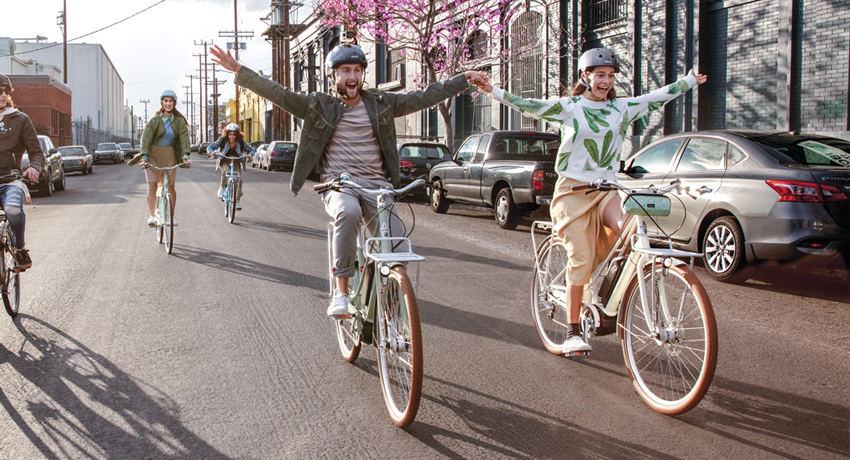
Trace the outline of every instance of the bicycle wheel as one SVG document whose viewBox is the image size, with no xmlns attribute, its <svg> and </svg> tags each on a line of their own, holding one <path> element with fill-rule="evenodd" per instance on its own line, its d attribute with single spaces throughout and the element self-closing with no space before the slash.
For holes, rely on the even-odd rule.
<svg viewBox="0 0 850 460">
<path fill-rule="evenodd" d="M 704 397 L 713 379 L 716 363 L 718 342 L 715 318 L 710 300 L 703 286 L 692 272 L 683 266 L 671 267 L 665 271 L 660 264 L 656 264 L 654 269 L 656 276 L 656 288 L 651 288 L 651 269 L 646 269 L 645 278 L 647 290 L 654 292 L 654 297 L 647 292 L 647 298 L 652 300 L 649 310 L 651 316 L 658 315 L 658 331 L 651 330 L 644 312 L 636 275 L 632 280 L 624 298 L 622 342 L 625 362 L 634 385 L 639 394 L 648 405 L 657 411 L 669 415 L 681 414 L 694 408 Z M 668 305 L 669 317 L 665 318 L 660 304 L 663 298 Z"/>
<path fill-rule="evenodd" d="M 423 357 L 418 307 L 412 285 L 404 268 L 397 265 L 390 271 L 385 289 L 379 299 L 377 315 L 379 340 L 378 345 L 379 372 L 385 402 L 392 419 L 399 427 L 406 427 L 412 423 L 418 410 L 421 394 L 423 366 Z"/>
<path fill-rule="evenodd" d="M 545 349 L 554 354 L 562 355 L 562 346 L 567 338 L 568 325 L 566 305 L 566 268 L 569 258 L 564 244 L 557 238 L 549 236 L 538 246 L 538 265 L 535 266 L 531 292 L 531 299 L 533 319 L 539 337 Z"/>
<path fill-rule="evenodd" d="M 12 238 L 10 230 L 7 227 L 4 238 L 7 246 L 4 245 L 2 265 L 2 274 L 3 278 L 2 295 L 3 302 L 7 313 L 13 318 L 18 314 L 20 301 L 20 273 L 12 271 L 15 266 L 16 262 L 10 250 Z"/>
<path fill-rule="evenodd" d="M 163 206 L 164 198 L 158 195 L 156 207 L 158 215 L 157 217 L 156 232 L 156 240 L 159 245 L 163 242 L 164 232 L 164 221 L 163 217 L 164 211 L 164 204 Z"/>
<path fill-rule="evenodd" d="M 171 254 L 173 246 L 173 232 L 174 228 L 173 221 L 173 204 L 171 194 L 166 194 L 165 199 L 164 214 L 163 231 L 164 235 L 163 240 L 167 254 Z"/>
<path fill-rule="evenodd" d="M 228 186 L 227 199 L 227 209 L 226 214 L 228 218 L 229 223 L 234 223 L 236 211 L 235 183 Z"/>
</svg>

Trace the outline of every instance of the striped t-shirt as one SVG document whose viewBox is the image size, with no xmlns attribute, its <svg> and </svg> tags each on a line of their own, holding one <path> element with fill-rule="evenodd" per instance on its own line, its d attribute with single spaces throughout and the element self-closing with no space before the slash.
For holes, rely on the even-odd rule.
<svg viewBox="0 0 850 460">
<path fill-rule="evenodd" d="M 344 173 L 348 173 L 353 177 L 372 180 L 386 180 L 388 175 L 381 156 L 380 148 L 362 99 L 353 106 L 346 106 L 346 110 L 329 141 L 326 148 L 323 166 L 324 181 Z"/>
</svg>

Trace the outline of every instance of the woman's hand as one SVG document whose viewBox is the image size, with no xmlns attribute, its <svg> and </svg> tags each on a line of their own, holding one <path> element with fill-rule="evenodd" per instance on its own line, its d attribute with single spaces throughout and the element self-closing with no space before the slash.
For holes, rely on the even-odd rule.
<svg viewBox="0 0 850 460">
<path fill-rule="evenodd" d="M 476 71 L 466 71 L 464 73 L 468 81 L 473 84 L 481 90 L 488 93 L 492 90 L 492 86 L 489 82 L 489 77 L 486 72 Z"/>
<path fill-rule="evenodd" d="M 211 60 L 216 63 L 220 64 L 225 69 L 238 74 L 238 73 L 242 66 L 236 59 L 232 57 L 229 50 L 226 52 L 216 45 L 213 45 L 209 50 L 213 56 Z"/>
<path fill-rule="evenodd" d="M 181 161 L 183 162 L 183 166 L 187 168 L 191 167 L 191 163 L 190 163 L 189 159 L 185 158 Z"/>
<path fill-rule="evenodd" d="M 138 164 L 140 168 L 145 169 L 147 166 L 147 161 L 143 160 L 140 160 L 140 162 Z"/>
<path fill-rule="evenodd" d="M 689 74 L 694 76 L 696 78 L 698 86 L 700 84 L 704 84 L 707 80 L 707 76 L 702 74 L 698 74 L 694 69 L 691 69 L 689 73 Z"/>
</svg>

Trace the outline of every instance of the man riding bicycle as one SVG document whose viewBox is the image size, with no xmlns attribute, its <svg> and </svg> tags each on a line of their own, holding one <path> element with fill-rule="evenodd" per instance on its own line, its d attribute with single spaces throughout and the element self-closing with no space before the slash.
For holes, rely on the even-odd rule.
<svg viewBox="0 0 850 460">
<path fill-rule="evenodd" d="M 27 151 L 30 165 L 22 174 L 31 181 L 36 182 L 46 163 L 45 155 L 41 148 L 33 123 L 28 116 L 15 108 L 11 96 L 13 89 L 8 75 L 0 74 L 0 176 L 7 175 L 13 170 L 20 171 L 22 154 Z M 29 195 L 25 185 L 16 180 L 11 182 L 0 184 L 0 203 L 5 211 L 13 236 L 15 249 L 14 256 L 21 271 L 32 267 L 32 261 L 25 246 L 24 238 L 26 221 L 23 206 Z"/>
<path fill-rule="evenodd" d="M 330 51 L 325 63 L 325 69 L 332 83 L 333 95 L 316 92 L 306 95 L 297 93 L 263 77 L 243 66 L 217 46 L 212 47 L 213 60 L 236 74 L 235 83 L 250 89 L 305 122 L 290 182 L 291 191 L 297 195 L 307 177 L 321 160 L 323 181 L 348 173 L 356 183 L 367 188 L 387 188 L 400 186 L 399 163 L 394 119 L 425 109 L 467 89 L 470 81 L 484 81 L 487 75 L 471 70 L 443 82 L 433 84 L 423 90 L 405 94 L 363 88 L 368 61 L 361 48 L 352 44 L 342 44 Z M 355 270 L 356 236 L 361 217 L 365 218 L 372 232 L 377 211 L 376 197 L 349 189 L 342 191 L 327 191 L 323 198 L 326 212 L 334 218 L 332 248 L 336 290 L 327 312 L 330 317 L 348 314 L 348 283 Z M 397 216 L 393 215 L 390 231 L 391 236 L 403 236 L 403 227 Z"/>
</svg>

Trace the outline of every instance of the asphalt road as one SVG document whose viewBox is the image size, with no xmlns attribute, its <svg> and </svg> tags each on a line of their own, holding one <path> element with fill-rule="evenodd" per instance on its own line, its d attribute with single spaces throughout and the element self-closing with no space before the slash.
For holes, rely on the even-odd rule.
<svg viewBox="0 0 850 460">
<path fill-rule="evenodd" d="M 226 223 L 222 205 L 214 196 L 219 178 L 210 161 L 195 155 L 193 170 L 179 170 L 175 252 L 168 256 L 147 227 L 143 173 L 125 165 L 97 165 L 92 176 L 68 176 L 67 190 L 49 198 L 36 198 L 28 209 L 28 243 L 36 266 L 22 275 L 23 301 L 18 318 L 0 322 L 0 459 L 296 459 L 473 458 L 489 459 L 846 458 L 850 453 L 850 295 L 846 271 L 819 267 L 759 269 L 751 281 L 737 286 L 713 282 L 698 268 L 717 313 L 720 347 L 716 378 L 704 402 L 682 417 L 661 416 L 643 403 L 629 382 L 616 335 L 594 339 L 592 356 L 576 361 L 547 353 L 538 341 L 530 315 L 531 245 L 527 225 L 515 231 L 498 230 L 488 212 L 470 207 L 435 216 L 424 204 L 415 204 L 414 249 L 427 258 L 421 267 L 419 297 L 425 352 L 423 400 L 416 422 L 405 431 L 394 426 L 387 415 L 379 387 L 374 349 L 366 348 L 354 365 L 343 362 L 327 316 L 326 229 L 328 219 L 316 194 L 306 188 L 295 198 L 288 190 L 289 173 L 247 170 L 244 208 L 233 225 Z"/>
</svg>

